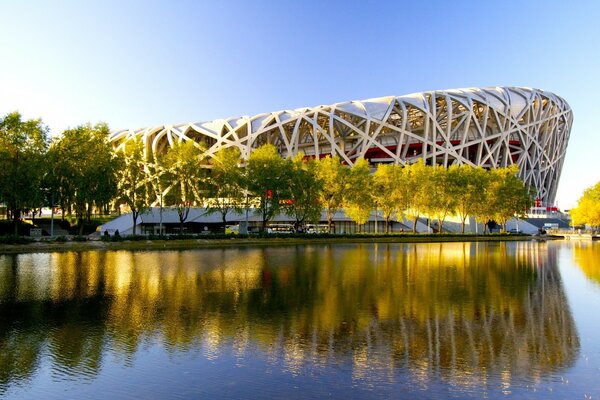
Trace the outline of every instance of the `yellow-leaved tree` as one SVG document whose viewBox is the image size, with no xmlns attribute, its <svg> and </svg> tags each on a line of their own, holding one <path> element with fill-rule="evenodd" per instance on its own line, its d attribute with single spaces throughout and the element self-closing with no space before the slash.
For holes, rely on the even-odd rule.
<svg viewBox="0 0 600 400">
<path fill-rule="evenodd" d="M 592 187 L 588 188 L 584 191 L 583 195 L 579 200 L 576 208 L 571 211 L 573 223 L 575 225 L 585 224 L 594 227 L 600 227 L 600 182 L 599 182 Z"/>
</svg>

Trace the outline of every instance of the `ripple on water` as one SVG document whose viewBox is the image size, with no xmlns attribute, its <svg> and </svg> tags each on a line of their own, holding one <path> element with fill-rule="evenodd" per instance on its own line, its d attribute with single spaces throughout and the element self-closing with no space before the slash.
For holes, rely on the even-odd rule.
<svg viewBox="0 0 600 400">
<path fill-rule="evenodd" d="M 314 398 L 333 397 L 366 398 L 412 397 L 501 398 L 511 396 L 567 398 L 592 386 L 599 367 L 595 337 L 586 337 L 585 370 L 574 366 L 579 357 L 581 328 L 590 323 L 589 318 L 575 321 L 557 265 L 556 245 L 521 243 L 500 244 L 450 243 L 412 245 L 380 244 L 203 250 L 199 251 L 75 253 L 22 258 L 23 267 L 0 263 L 0 395 L 12 398 L 63 398 L 65 393 L 77 398 Z M 592 247 L 576 254 L 591 258 L 584 273 L 595 274 L 592 261 L 600 256 Z M 37 273 L 34 263 L 49 263 Z"/>
</svg>

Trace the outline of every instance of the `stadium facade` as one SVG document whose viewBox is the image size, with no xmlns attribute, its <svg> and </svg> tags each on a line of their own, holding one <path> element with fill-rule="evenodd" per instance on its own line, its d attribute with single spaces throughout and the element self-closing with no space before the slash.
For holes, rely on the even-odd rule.
<svg viewBox="0 0 600 400">
<path fill-rule="evenodd" d="M 146 151 L 157 154 L 165 152 L 174 142 L 191 140 L 206 145 L 208 158 L 224 147 L 238 147 L 244 159 L 256 148 L 267 143 L 275 145 L 284 158 L 301 152 L 310 157 L 338 156 L 350 166 L 357 158 L 364 157 L 373 164 L 384 163 L 410 164 L 422 158 L 427 165 L 467 164 L 489 168 L 503 167 L 516 163 L 520 168 L 520 177 L 537 191 L 537 196 L 543 203 L 550 204 L 554 202 L 573 120 L 572 112 L 566 101 L 557 95 L 543 90 L 521 87 L 490 87 L 432 91 L 396 97 L 392 96 L 288 110 L 196 123 L 164 125 L 141 129 L 122 130 L 111 134 L 111 141 L 118 150 L 128 141 L 140 136 L 146 146 Z"/>
</svg>

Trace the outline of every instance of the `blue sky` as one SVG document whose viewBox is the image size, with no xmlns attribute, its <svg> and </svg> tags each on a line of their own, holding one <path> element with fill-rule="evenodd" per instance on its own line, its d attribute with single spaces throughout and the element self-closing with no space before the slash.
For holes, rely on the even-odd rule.
<svg viewBox="0 0 600 400">
<path fill-rule="evenodd" d="M 565 98 L 574 110 L 574 123 L 557 199 L 560 208 L 573 207 L 584 189 L 600 181 L 600 141 L 597 121 L 600 108 L 594 103 L 600 92 L 600 2 L 592 1 L 472 1 L 437 2 L 365 1 L 129 1 L 0 1 L 0 116 L 17 109 L 28 118 L 41 117 L 54 133 L 85 122 L 105 121 L 114 129 L 196 121 L 390 95 L 400 95 L 429 90 L 481 86 L 529 86 L 551 91 Z"/>
</svg>

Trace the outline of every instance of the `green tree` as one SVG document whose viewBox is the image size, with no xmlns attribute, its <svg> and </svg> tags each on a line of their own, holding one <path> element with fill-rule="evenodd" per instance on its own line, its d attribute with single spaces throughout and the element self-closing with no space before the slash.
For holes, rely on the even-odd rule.
<svg viewBox="0 0 600 400">
<path fill-rule="evenodd" d="M 381 210 L 385 221 L 385 232 L 389 234 L 389 224 L 392 216 L 398 212 L 403 203 L 402 196 L 404 192 L 401 187 L 404 183 L 402 179 L 404 176 L 401 171 L 403 167 L 397 164 L 379 164 L 373 176 L 373 198 L 379 210 Z"/>
<path fill-rule="evenodd" d="M 506 231 L 506 224 L 509 219 L 515 216 L 519 217 L 524 215 L 533 203 L 533 194 L 530 190 L 518 176 L 519 168 L 514 164 L 505 168 L 498 168 L 489 172 L 496 177 L 492 180 L 493 200 L 493 216 L 502 226 L 503 231 Z"/>
<path fill-rule="evenodd" d="M 167 172 L 167 168 L 164 164 L 164 155 L 158 154 L 153 152 L 153 158 L 146 163 L 145 167 L 148 181 L 149 181 L 149 192 L 147 193 L 148 199 L 148 205 L 158 205 L 159 209 L 159 230 L 160 234 L 164 234 L 162 223 L 163 212 L 165 205 L 166 196 L 170 187 L 169 175 Z"/>
<path fill-rule="evenodd" d="M 129 206 L 132 214 L 133 226 L 133 234 L 136 235 L 136 225 L 139 214 L 147 209 L 150 203 L 149 197 L 154 193 L 152 186 L 151 176 L 147 166 L 145 145 L 141 138 L 136 138 L 127 142 L 121 155 L 123 164 L 123 168 L 118 171 L 118 189 L 120 197 L 119 201 Z"/>
<path fill-rule="evenodd" d="M 574 224 L 586 224 L 595 227 L 600 226 L 600 182 L 592 187 L 587 188 L 584 192 L 582 196 L 578 201 L 577 207 L 571 210 L 572 219 Z"/>
<path fill-rule="evenodd" d="M 413 233 L 416 233 L 416 228 L 418 220 L 422 213 L 426 212 L 431 194 L 431 174 L 432 168 L 427 166 L 420 158 L 416 163 L 406 166 L 403 171 L 406 175 L 406 189 L 404 193 L 405 211 L 413 220 Z"/>
<path fill-rule="evenodd" d="M 454 165 L 449 168 L 439 165 L 432 168 L 430 174 L 430 193 L 426 208 L 428 213 L 436 218 L 438 225 L 438 233 L 442 233 L 445 219 L 454 212 L 456 208 L 460 182 L 459 176 L 458 167 Z"/>
<path fill-rule="evenodd" d="M 317 178 L 323 182 L 323 189 L 320 195 L 320 203 L 326 214 L 328 227 L 328 232 L 332 233 L 332 221 L 335 214 L 342 206 L 344 197 L 346 178 L 349 173 L 349 169 L 341 163 L 340 158 L 336 156 L 332 157 L 328 156 L 317 161 Z"/>
<path fill-rule="evenodd" d="M 359 227 L 359 232 L 363 231 L 364 225 L 368 220 L 374 205 L 374 200 L 372 195 L 373 189 L 373 176 L 370 172 L 371 168 L 368 161 L 363 158 L 358 158 L 350 170 L 347 179 L 346 190 L 344 196 L 344 204 L 346 213 Z"/>
<path fill-rule="evenodd" d="M 286 164 L 289 192 L 289 201 L 286 202 L 284 208 L 285 213 L 295 218 L 295 227 L 297 231 L 307 222 L 316 222 L 320 219 L 322 207 L 319 201 L 319 197 L 323 189 L 323 180 L 317 175 L 318 163 L 314 160 L 304 160 L 304 154 L 300 153 L 293 159 L 286 160 Z"/>
<path fill-rule="evenodd" d="M 61 218 L 63 222 L 67 214 L 71 212 L 74 190 L 71 186 L 73 183 L 76 170 L 73 168 L 69 159 L 64 157 L 62 149 L 58 144 L 58 137 L 51 142 L 47 155 L 47 157 L 50 167 L 50 172 L 46 177 L 46 185 L 51 193 L 49 197 L 54 198 L 54 203 L 59 205 L 61 210 Z"/>
<path fill-rule="evenodd" d="M 470 216 L 475 216 L 478 210 L 485 201 L 486 171 L 480 167 L 474 167 L 467 164 L 463 164 L 457 168 L 457 174 L 455 177 L 457 185 L 455 188 L 457 190 L 456 195 L 456 203 L 455 210 L 461 221 L 461 233 L 465 234 L 465 227 L 466 219 Z"/>
<path fill-rule="evenodd" d="M 285 160 L 279 155 L 275 146 L 269 144 L 265 144 L 252 152 L 248 160 L 246 170 L 248 191 L 253 197 L 257 198 L 259 202 L 257 211 L 261 216 L 262 222 L 261 229 L 264 233 L 268 222 L 282 210 L 282 202 L 289 200 L 289 191 L 286 164 Z"/>
<path fill-rule="evenodd" d="M 47 129 L 39 119 L 24 121 L 18 111 L 8 114 L 0 119 L 0 201 L 4 202 L 13 219 L 14 234 L 18 236 L 18 225 L 22 212 L 27 209 L 39 207 L 43 201 L 41 186 L 46 167 L 45 156 L 48 148 Z"/>
<path fill-rule="evenodd" d="M 100 210 L 115 197 L 117 192 L 117 170 L 121 168 L 108 140 L 110 131 L 106 124 L 101 123 L 94 126 L 88 124 L 64 131 L 60 137 L 52 142 L 49 154 L 52 167 L 52 190 L 56 192 L 61 207 L 75 210 L 79 228 L 79 235 L 83 234 L 84 217 L 89 223 L 94 205 Z"/>
<path fill-rule="evenodd" d="M 494 218 L 496 197 L 496 192 L 499 186 L 498 180 L 499 176 L 488 170 L 478 167 L 478 172 L 476 172 L 477 176 L 481 180 L 479 189 L 481 189 L 481 193 L 477 199 L 481 199 L 481 201 L 472 203 L 472 214 L 475 218 L 477 222 L 481 222 L 484 230 L 483 234 L 487 234 L 490 223 Z"/>
<path fill-rule="evenodd" d="M 208 212 L 213 213 L 217 212 L 221 214 L 223 225 L 226 226 L 227 222 L 227 214 L 231 211 L 239 211 L 243 208 L 244 202 L 244 191 L 246 187 L 244 171 L 241 165 L 241 161 L 240 150 L 236 147 L 230 147 L 219 150 L 212 159 L 212 168 L 210 173 L 209 186 L 209 195 L 207 201 Z"/>
<path fill-rule="evenodd" d="M 161 163 L 165 172 L 164 178 L 171 184 L 169 192 L 165 193 L 167 203 L 175 207 L 179 218 L 180 226 L 180 233 L 183 233 L 183 226 L 189 215 L 190 209 L 193 204 L 202 204 L 206 192 L 207 172 L 208 171 L 205 159 L 205 147 L 190 140 L 185 142 L 177 142 L 172 145 L 162 159 Z"/>
</svg>

